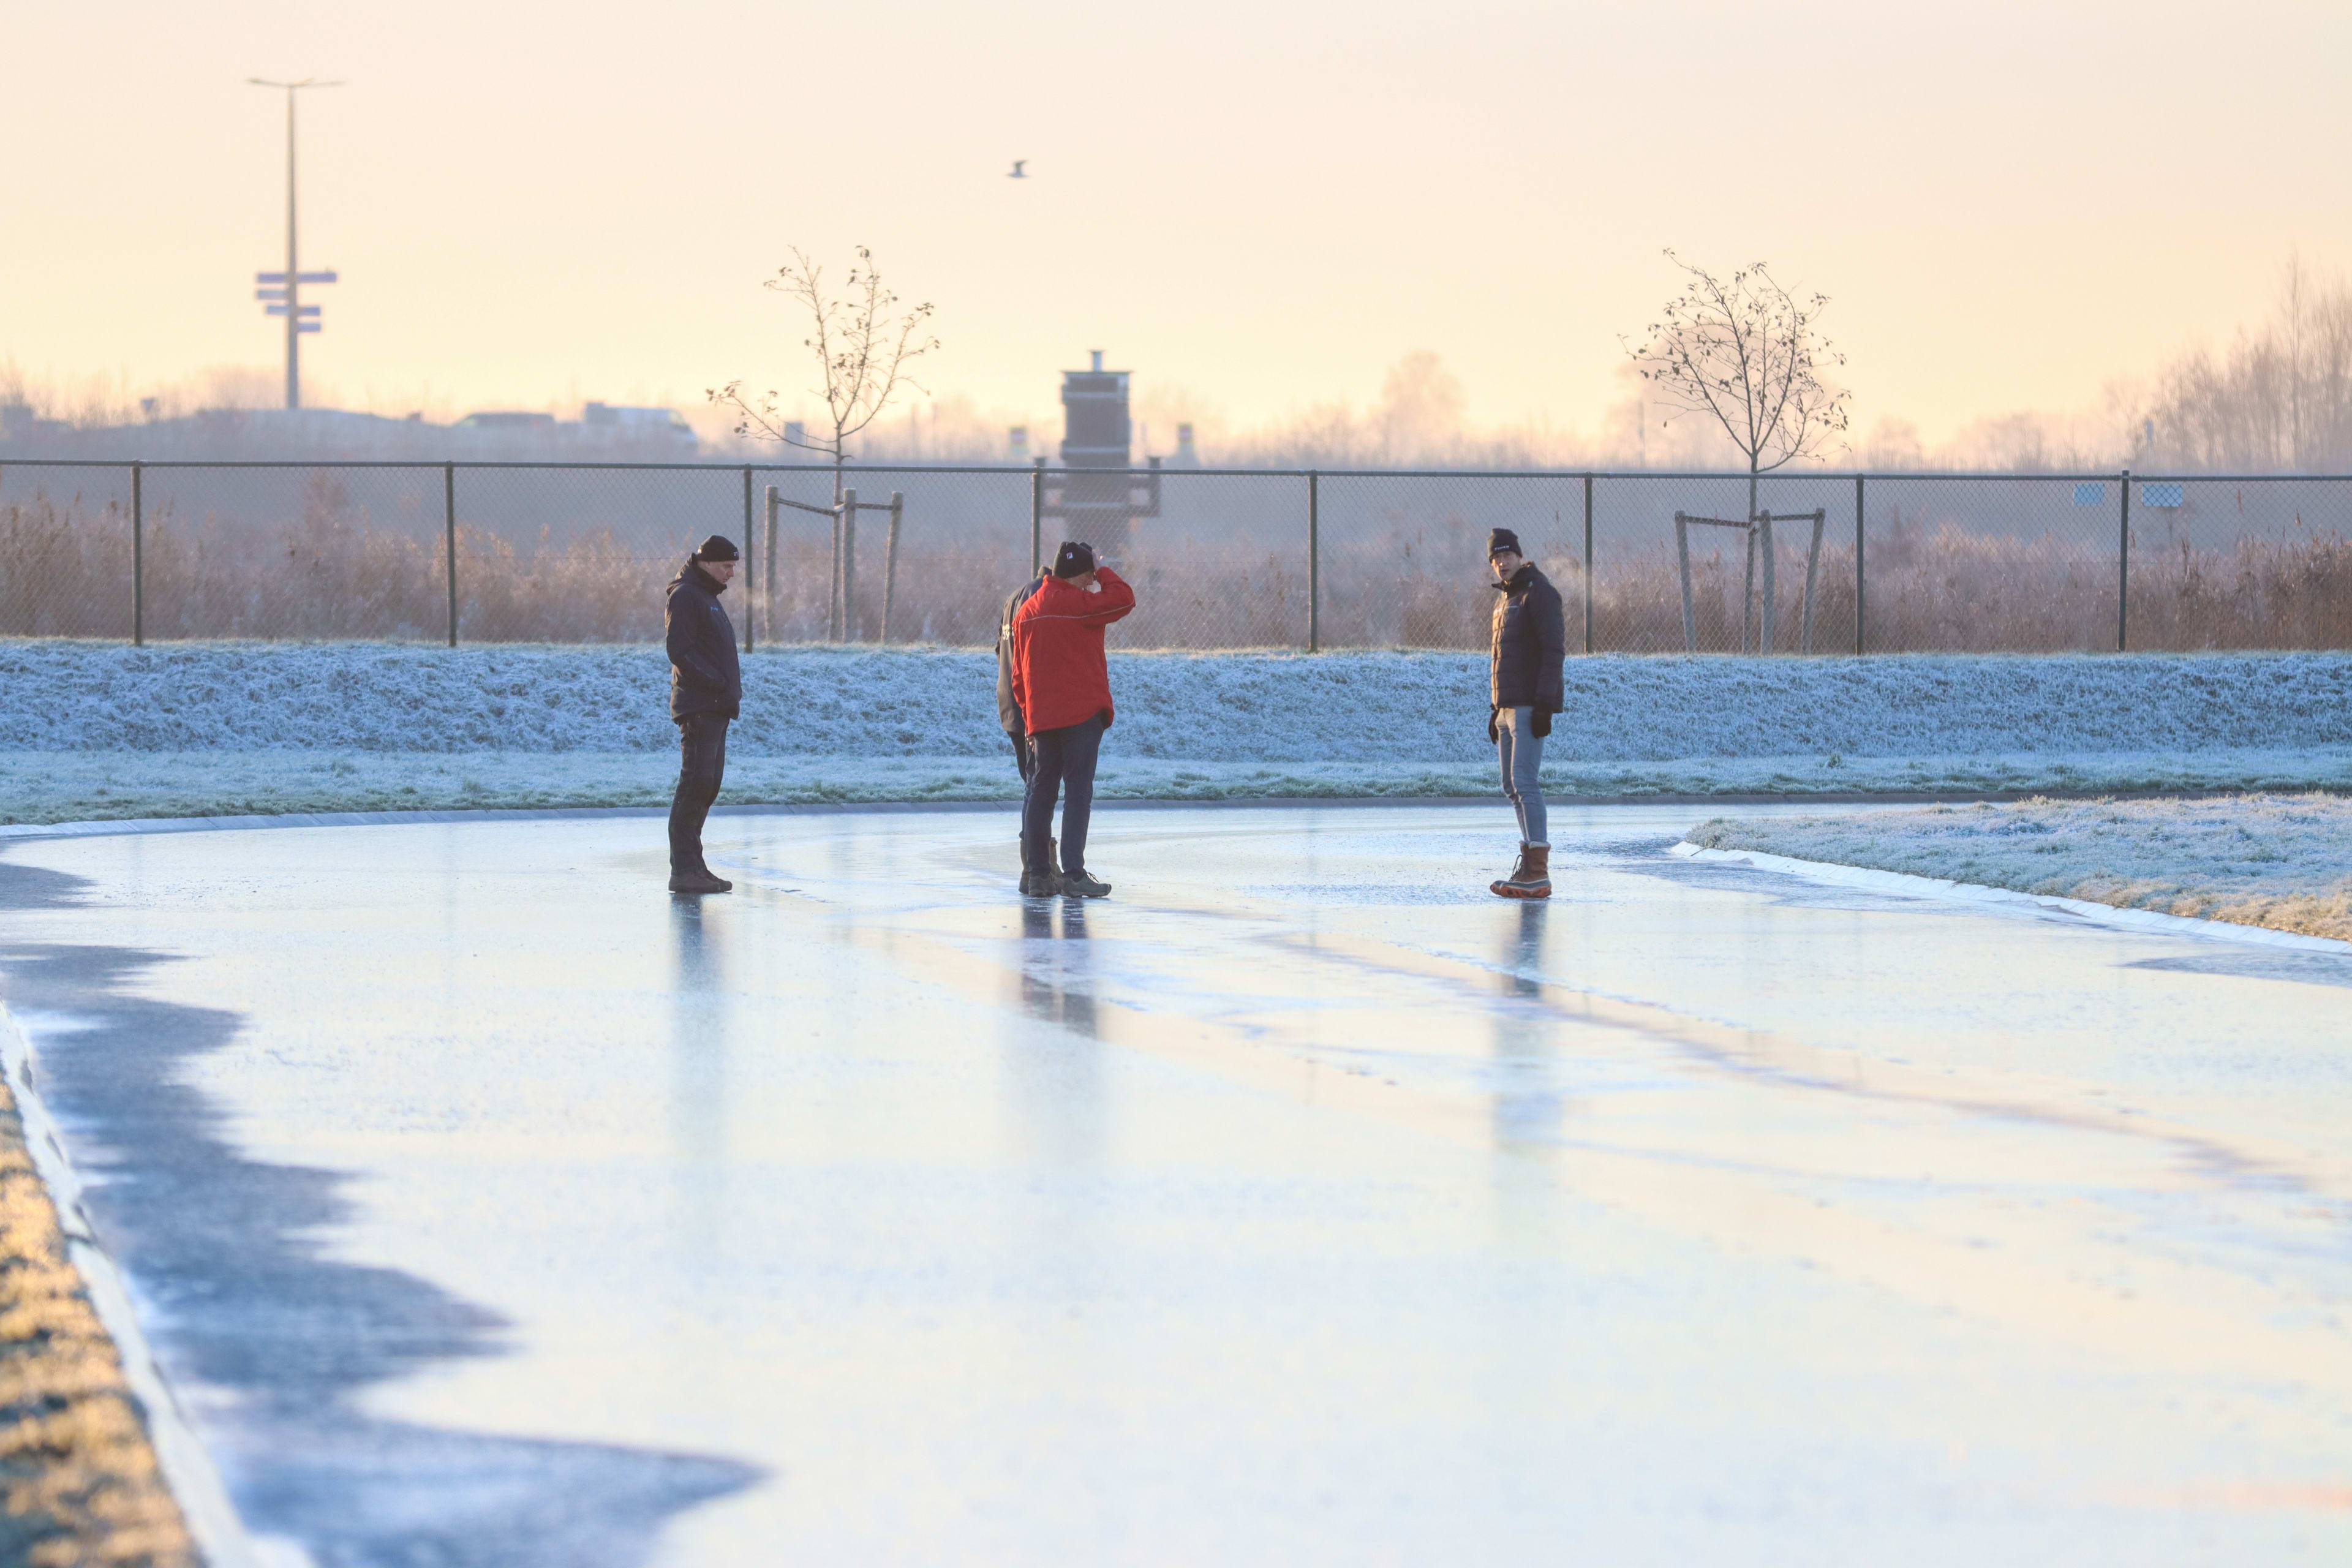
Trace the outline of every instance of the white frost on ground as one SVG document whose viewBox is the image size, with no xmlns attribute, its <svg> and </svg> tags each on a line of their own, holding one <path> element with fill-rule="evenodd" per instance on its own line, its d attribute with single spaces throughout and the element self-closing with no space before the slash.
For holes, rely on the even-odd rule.
<svg viewBox="0 0 2352 1568">
<path fill-rule="evenodd" d="M 675 767 L 664 656 L 655 647 L 432 647 L 357 644 L 121 644 L 0 642 L 0 817 L 8 820 L 425 806 L 650 804 L 666 799 Z M 1896 657 L 1874 658 L 1580 658 L 1569 661 L 1567 707 L 1546 750 L 1546 786 L 1560 795 L 2352 787 L 2352 655 Z M 1101 786 L 1107 795 L 1172 797 L 1494 794 L 1493 760 L 1485 734 L 1486 659 L 1475 653 L 1114 654 L 1118 721 L 1106 743 Z M 770 802 L 1009 798 L 1015 780 L 994 711 L 992 655 L 961 650 L 814 648 L 761 652 L 747 658 L 745 714 L 730 733 L 728 800 Z"/>
<path fill-rule="evenodd" d="M 2175 915 L 2219 920 L 2338 939 L 2352 939 L 2352 799 L 2302 794 L 2184 800 L 2032 801 L 1879 811 L 1860 815 L 1712 820 L 1688 834 L 1685 841 L 1706 848 L 1757 851 L 1795 859 L 1874 868 Z"/>
<path fill-rule="evenodd" d="M 0 822 L 25 823 L 289 812 L 667 805 L 677 765 L 669 752 L 100 752 L 0 753 Z M 1832 770 L 1818 757 L 1547 764 L 1545 784 L 1555 799 L 1771 795 L 1989 793 L 2065 788 L 2090 791 L 2336 786 L 2352 790 L 2352 747 L 2320 752 L 2213 752 L 2184 757 L 2123 752 L 2064 757 L 1855 759 Z M 1260 763 L 1127 758 L 1106 751 L 1097 793 L 1107 798 L 1184 799 L 1499 795 L 1491 763 Z M 741 755 L 730 748 L 723 801 L 743 805 L 1017 799 L 1019 785 L 1011 757 L 879 758 Z"/>
</svg>

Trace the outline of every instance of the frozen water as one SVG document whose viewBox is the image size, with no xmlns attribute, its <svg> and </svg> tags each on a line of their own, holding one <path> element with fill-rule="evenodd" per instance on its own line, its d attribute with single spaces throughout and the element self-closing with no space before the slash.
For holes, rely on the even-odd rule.
<svg viewBox="0 0 2352 1568">
<path fill-rule="evenodd" d="M 40 1039 L 40 1075 L 163 1359 L 253 1529 L 302 1543 L 320 1563 L 1868 1563 L 2336 1562 L 2352 1546 L 2347 994 L 2352 963 L 1822 886 L 1664 855 L 1700 810 L 1558 810 L 1554 900 L 1507 905 L 1479 891 L 1510 847 L 1502 810 L 1329 807 L 1105 812 L 1089 858 L 1118 894 L 1049 909 L 1011 897 L 1012 822 L 1003 812 L 720 818 L 712 857 L 740 890 L 696 904 L 663 895 L 657 821 L 493 822 L 18 841 L 0 855 L 0 986 L 20 1018 L 70 1015 L 79 1026 Z"/>
</svg>

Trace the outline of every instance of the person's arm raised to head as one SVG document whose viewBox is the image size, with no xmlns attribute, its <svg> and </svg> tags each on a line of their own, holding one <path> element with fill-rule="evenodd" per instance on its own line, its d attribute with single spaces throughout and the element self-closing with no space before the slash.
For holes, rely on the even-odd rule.
<svg viewBox="0 0 2352 1568">
<path fill-rule="evenodd" d="M 1100 589 L 1099 593 L 1087 595 L 1087 609 L 1078 618 L 1085 624 L 1105 626 L 1124 617 L 1135 608 L 1136 600 L 1133 589 L 1107 564 L 1097 568 L 1097 580 Z"/>
</svg>

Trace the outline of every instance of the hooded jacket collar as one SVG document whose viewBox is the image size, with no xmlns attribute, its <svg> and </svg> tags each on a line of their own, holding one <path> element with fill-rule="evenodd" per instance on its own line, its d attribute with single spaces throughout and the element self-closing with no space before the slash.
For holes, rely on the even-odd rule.
<svg viewBox="0 0 2352 1568">
<path fill-rule="evenodd" d="M 674 582 L 677 584 L 690 587 L 716 597 L 725 592 L 727 585 L 709 574 L 698 560 L 689 555 Z"/>
<path fill-rule="evenodd" d="M 1533 562 L 1523 560 L 1521 566 L 1507 579 L 1489 584 L 1495 591 L 1507 595 L 1522 592 L 1529 586 L 1535 577 L 1536 568 Z"/>
</svg>

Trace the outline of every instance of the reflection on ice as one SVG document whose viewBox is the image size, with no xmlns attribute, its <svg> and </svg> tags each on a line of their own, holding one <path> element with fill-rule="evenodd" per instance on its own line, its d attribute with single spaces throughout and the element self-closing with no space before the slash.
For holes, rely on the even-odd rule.
<svg viewBox="0 0 2352 1568">
<path fill-rule="evenodd" d="M 1114 899 L 1023 903 L 1007 888 L 1003 813 L 719 818 L 710 845 L 740 890 L 694 904 L 661 893 L 658 825 L 625 818 L 21 843 L 0 866 L 0 973 L 11 1005 L 100 1022 L 46 1042 L 45 1069 L 156 1342 L 254 1520 L 331 1561 L 569 1563 L 1622 1562 L 2281 1562 L 2347 1545 L 2345 1512 L 2274 1500 L 2334 1496 L 2352 1461 L 2352 1359 L 2336 1327 L 2352 1298 L 2341 985 L 2184 941 L 1785 886 L 1763 872 L 1681 870 L 1656 855 L 1697 813 L 1556 811 L 1553 900 L 1502 905 L 1472 871 L 1510 830 L 1501 808 L 1105 811 L 1095 827 Z M 2180 1514 L 2200 1495 L 2274 1500 Z"/>
</svg>

